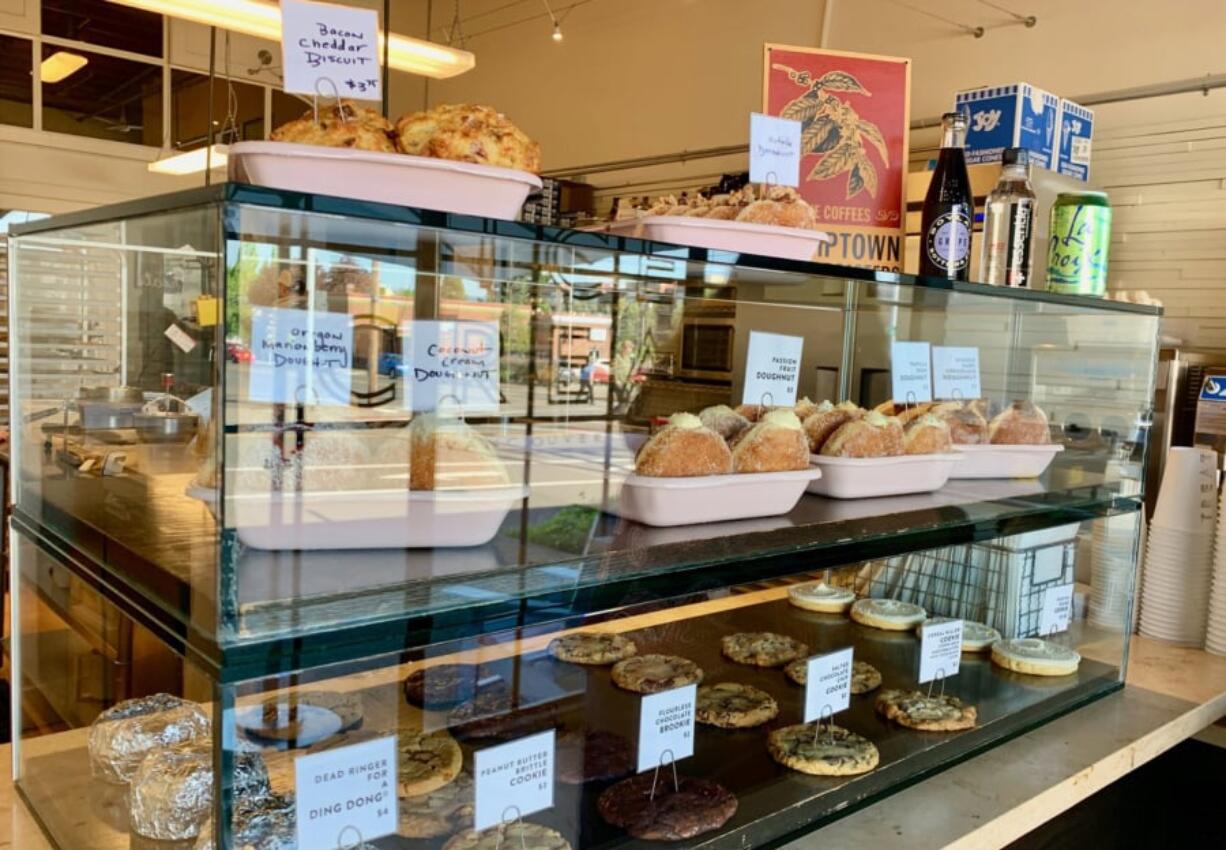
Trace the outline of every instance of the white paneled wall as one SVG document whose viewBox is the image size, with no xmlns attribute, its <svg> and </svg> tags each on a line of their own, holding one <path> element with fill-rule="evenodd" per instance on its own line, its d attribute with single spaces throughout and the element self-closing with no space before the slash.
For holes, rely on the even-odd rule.
<svg viewBox="0 0 1226 850">
<path fill-rule="evenodd" d="M 1112 247 L 1110 261 L 1110 288 L 1113 292 L 1144 290 L 1163 301 L 1167 312 L 1163 331 L 1190 346 L 1226 347 L 1226 114 L 1222 114 L 1218 114 L 1135 126 L 1107 127 L 1095 135 L 1093 156 L 1094 182 L 1109 192 L 1114 211 Z"/>
</svg>

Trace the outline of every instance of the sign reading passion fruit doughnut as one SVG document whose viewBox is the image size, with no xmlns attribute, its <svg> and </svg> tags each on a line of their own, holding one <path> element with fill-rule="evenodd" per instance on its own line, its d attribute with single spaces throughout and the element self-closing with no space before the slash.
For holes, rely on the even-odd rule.
<svg viewBox="0 0 1226 850">
<path fill-rule="evenodd" d="M 892 271 L 902 271 L 905 240 L 905 200 L 909 129 L 910 60 L 774 44 L 764 45 L 763 113 L 802 122 L 799 194 L 815 208 L 819 229 L 832 234 L 835 241 L 820 246 L 815 260 Z"/>
</svg>

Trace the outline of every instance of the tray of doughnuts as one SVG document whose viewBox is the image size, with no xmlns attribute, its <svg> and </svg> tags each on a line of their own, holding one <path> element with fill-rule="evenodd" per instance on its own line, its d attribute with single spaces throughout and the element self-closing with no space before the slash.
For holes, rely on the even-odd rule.
<svg viewBox="0 0 1226 850">
<path fill-rule="evenodd" d="M 759 411 L 755 420 L 723 406 L 706 410 L 701 417 L 688 413 L 676 413 L 637 450 L 634 472 L 626 477 L 606 508 L 610 513 L 648 525 L 663 527 L 776 516 L 791 512 L 812 481 L 822 474 L 808 463 L 808 449 L 799 418 L 790 410 Z"/>
<path fill-rule="evenodd" d="M 950 476 L 956 479 L 1036 478 L 1043 474 L 1064 446 L 1051 442 L 1049 422 L 1043 411 L 1028 401 L 1015 402 L 989 418 L 986 403 L 978 400 L 970 402 L 952 402 L 934 406 L 933 413 L 939 416 L 948 416 L 959 424 L 954 431 L 954 450 L 965 458 Z"/>
<path fill-rule="evenodd" d="M 867 412 L 849 401 L 836 405 L 827 401 L 809 408 L 802 424 L 811 452 L 811 463 L 824 473 L 807 487 L 809 493 L 839 499 L 874 498 L 934 491 L 944 486 L 953 471 L 964 459 L 953 448 L 950 426 L 920 406 L 896 407 L 892 401 Z"/>
<path fill-rule="evenodd" d="M 810 261 L 822 245 L 834 241 L 830 234 L 816 229 L 817 221 L 813 209 L 793 188 L 776 186 L 758 187 L 751 184 L 730 194 L 679 200 L 669 196 L 659 199 L 649 209 L 632 211 L 632 216 L 602 225 L 600 229 L 616 235 L 710 249 Z"/>
</svg>

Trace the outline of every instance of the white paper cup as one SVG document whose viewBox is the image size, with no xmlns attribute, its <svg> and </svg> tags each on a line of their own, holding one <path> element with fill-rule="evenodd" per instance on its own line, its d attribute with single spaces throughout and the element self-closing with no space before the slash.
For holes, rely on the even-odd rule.
<svg viewBox="0 0 1226 850">
<path fill-rule="evenodd" d="M 1216 453 L 1209 449 L 1198 447 L 1172 447 L 1168 454 L 1151 528 L 1166 528 L 1197 532 L 1212 532 L 1217 519 Z"/>
</svg>

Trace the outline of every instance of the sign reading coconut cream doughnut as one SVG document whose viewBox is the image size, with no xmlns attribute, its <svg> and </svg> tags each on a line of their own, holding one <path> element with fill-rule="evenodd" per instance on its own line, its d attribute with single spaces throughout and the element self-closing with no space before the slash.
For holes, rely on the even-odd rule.
<svg viewBox="0 0 1226 850">
<path fill-rule="evenodd" d="M 771 406 L 792 406 L 796 400 L 804 338 L 750 330 L 744 388 L 742 398 L 744 404 L 767 404 Z"/>
<path fill-rule="evenodd" d="M 435 320 L 415 320 L 402 327 L 403 348 L 410 356 L 400 369 L 404 380 L 405 407 L 416 412 L 437 410 L 459 415 L 498 411 L 500 402 L 499 331 L 497 323 Z"/>
</svg>

